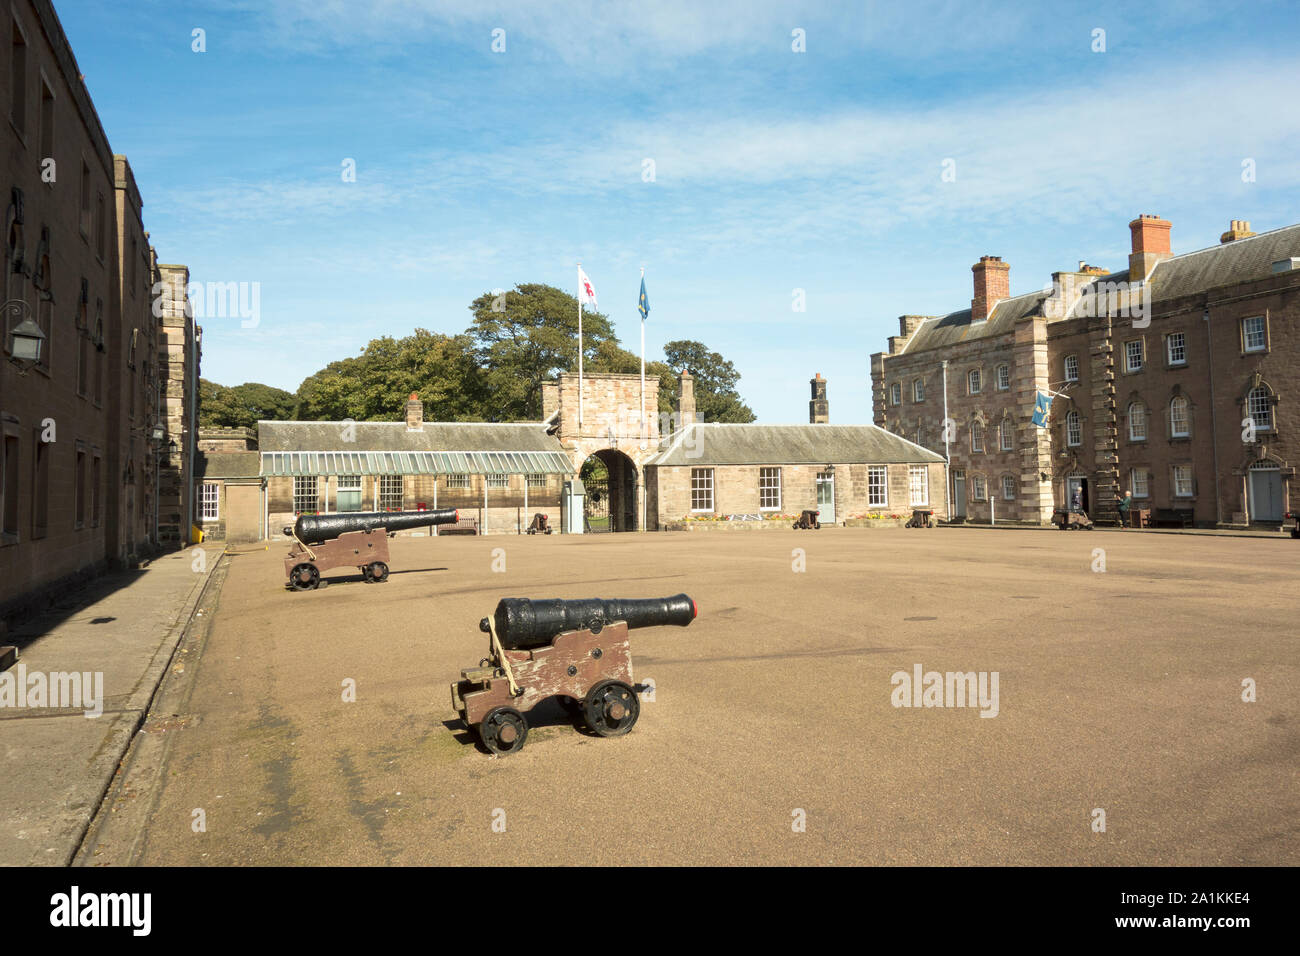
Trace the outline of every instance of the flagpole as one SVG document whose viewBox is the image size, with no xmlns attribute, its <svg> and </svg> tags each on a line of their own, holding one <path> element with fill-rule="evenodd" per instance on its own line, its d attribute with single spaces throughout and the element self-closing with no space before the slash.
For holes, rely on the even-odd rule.
<svg viewBox="0 0 1300 956">
<path fill-rule="evenodd" d="M 640 380 L 640 399 L 641 411 L 640 423 L 642 447 L 644 448 L 647 437 L 645 410 L 645 322 L 646 316 L 643 312 L 641 322 L 641 357 Z M 642 284 L 644 284 L 644 267 L 641 267 L 641 274 Z"/>
<path fill-rule="evenodd" d="M 583 297 L 581 264 L 579 260 L 578 265 L 578 340 L 579 382 L 579 408 L 578 413 L 579 435 L 581 437 L 583 422 L 583 355 L 582 332 L 582 301 Z"/>
</svg>

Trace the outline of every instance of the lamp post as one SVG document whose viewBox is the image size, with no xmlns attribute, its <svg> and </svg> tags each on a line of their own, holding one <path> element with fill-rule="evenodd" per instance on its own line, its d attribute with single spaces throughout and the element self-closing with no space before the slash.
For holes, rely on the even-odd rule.
<svg viewBox="0 0 1300 956">
<path fill-rule="evenodd" d="M 153 501 L 153 546 L 156 550 L 160 545 L 159 537 L 160 487 L 161 459 L 163 452 L 163 447 L 162 443 L 166 436 L 166 430 L 161 423 L 157 423 L 151 429 L 149 439 L 153 452 L 153 458 L 155 477 L 155 485 Z"/>
</svg>

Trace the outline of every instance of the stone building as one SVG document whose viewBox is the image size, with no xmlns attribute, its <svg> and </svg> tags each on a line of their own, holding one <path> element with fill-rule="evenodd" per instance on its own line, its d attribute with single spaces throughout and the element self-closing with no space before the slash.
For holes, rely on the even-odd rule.
<svg viewBox="0 0 1300 956">
<path fill-rule="evenodd" d="M 114 156 L 53 6 L 46 0 L 16 0 L 0 12 L 0 97 L 9 119 L 0 135 L 4 143 L 5 248 L 0 389 L 0 622 L 101 571 L 145 558 L 157 549 L 155 451 L 171 440 L 157 401 L 159 329 L 152 312 L 154 255 L 143 227 L 141 196 L 126 157 Z M 25 349 L 39 341 L 39 358 L 27 359 Z M 197 361 L 196 348 L 185 359 Z"/>
<path fill-rule="evenodd" d="M 197 432 L 202 328 L 195 323 L 189 297 L 190 275 L 188 266 L 159 264 L 155 311 L 159 315 L 158 358 L 161 388 L 159 416 L 167 434 L 160 446 L 158 505 L 158 538 L 163 545 L 178 546 L 191 540 L 191 529 L 195 527 L 196 489 L 194 478 Z"/>
<path fill-rule="evenodd" d="M 1007 263 L 987 255 L 974 266 L 971 307 L 940 316 L 904 315 L 886 350 L 872 356 L 874 422 L 951 458 L 948 493 L 955 519 L 1044 522 L 1077 491 L 1093 518 L 1114 518 L 1117 495 L 1132 492 L 1136 505 L 1168 518 L 1189 515 L 1196 524 L 1278 527 L 1284 513 L 1300 504 L 1293 489 L 1300 418 L 1294 404 L 1300 355 L 1300 225 L 1255 235 L 1244 221 L 1234 221 L 1215 246 L 1174 256 L 1169 222 L 1147 214 L 1131 221 L 1129 268 L 1113 274 L 1081 262 L 1077 270 L 1054 273 L 1047 288 L 1012 296 Z M 1032 424 L 1038 394 L 1052 397 L 1047 428 Z"/>
<path fill-rule="evenodd" d="M 424 423 L 423 405 L 414 393 L 406 405 L 406 422 L 258 422 L 260 474 L 265 480 L 264 525 L 272 536 L 293 523 L 296 514 L 358 511 L 460 509 L 462 523 L 481 533 L 517 533 L 526 528 L 534 511 L 548 512 L 557 528 L 561 481 L 576 472 L 571 460 L 546 423 Z"/>
</svg>

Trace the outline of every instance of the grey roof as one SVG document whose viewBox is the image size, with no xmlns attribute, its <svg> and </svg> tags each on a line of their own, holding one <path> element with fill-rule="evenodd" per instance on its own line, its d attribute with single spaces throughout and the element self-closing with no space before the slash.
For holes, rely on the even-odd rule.
<svg viewBox="0 0 1300 956">
<path fill-rule="evenodd" d="M 646 461 L 646 466 L 766 465 L 798 464 L 916 463 L 943 462 L 942 456 L 874 425 L 834 425 L 828 424 L 782 425 L 703 423 L 683 428 L 661 443 L 661 451 Z"/>
<path fill-rule="evenodd" d="M 258 421 L 259 448 L 264 452 L 332 451 L 353 452 L 385 451 L 392 452 L 565 452 L 558 439 L 548 434 L 544 423 L 455 423 L 425 422 L 421 431 L 409 431 L 404 422 L 304 422 Z"/>
<path fill-rule="evenodd" d="M 236 452 L 208 452 L 199 450 L 196 456 L 196 478 L 203 479 L 257 477 L 260 472 L 260 457 L 257 452 L 250 451 Z"/>
<path fill-rule="evenodd" d="M 478 475 L 541 474 L 571 475 L 576 471 L 567 454 L 560 452 L 410 452 L 360 451 L 338 452 L 303 451 L 299 452 L 265 452 L 261 454 L 262 465 L 261 474 L 268 476 L 350 475 L 436 475 L 455 474 Z"/>
<path fill-rule="evenodd" d="M 1153 302 L 1173 299 L 1218 287 L 1270 277 L 1272 262 L 1300 255 L 1300 225 L 1295 225 L 1172 257 L 1157 264 L 1149 277 Z M 1014 332 L 1015 321 L 1027 315 L 1042 313 L 1047 292 L 1039 290 L 1000 301 L 986 322 L 972 324 L 969 309 L 926 320 L 915 332 L 904 349 L 904 355 Z M 1129 270 L 1097 276 L 1090 284 L 1129 281 Z"/>
</svg>

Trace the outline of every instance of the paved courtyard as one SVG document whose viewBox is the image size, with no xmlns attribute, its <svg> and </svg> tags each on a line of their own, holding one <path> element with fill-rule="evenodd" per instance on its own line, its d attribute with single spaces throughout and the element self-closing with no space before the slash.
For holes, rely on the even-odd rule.
<svg viewBox="0 0 1300 956">
<path fill-rule="evenodd" d="M 373 586 L 341 571 L 320 592 L 285 592 L 280 547 L 232 556 L 200 660 L 171 675 L 159 699 L 184 701 L 184 711 L 152 721 L 167 733 L 165 759 L 126 771 L 127 795 L 110 793 L 107 818 L 132 799 L 142 827 L 132 838 L 109 818 L 84 862 L 170 864 L 667 863 L 1177 865 L 1300 864 L 1300 629 L 1296 624 L 1300 542 L 1101 531 L 826 529 L 810 532 L 394 539 L 389 583 Z M 487 650 L 476 624 L 504 597 L 653 597 L 684 591 L 696 600 L 700 617 L 689 627 L 633 632 L 635 677 L 658 688 L 631 734 L 607 740 L 585 735 L 552 703 L 533 711 L 528 745 L 512 757 L 492 758 L 458 726 L 447 685 Z M 978 708 L 893 707 L 891 674 L 924 670 L 998 673 L 997 715 L 985 719 Z M 1258 701 L 1242 702 L 1246 678 L 1254 680 Z M 355 680 L 356 702 L 342 700 L 347 679 Z M 1105 832 L 1093 832 L 1097 809 L 1105 812 Z"/>
</svg>

